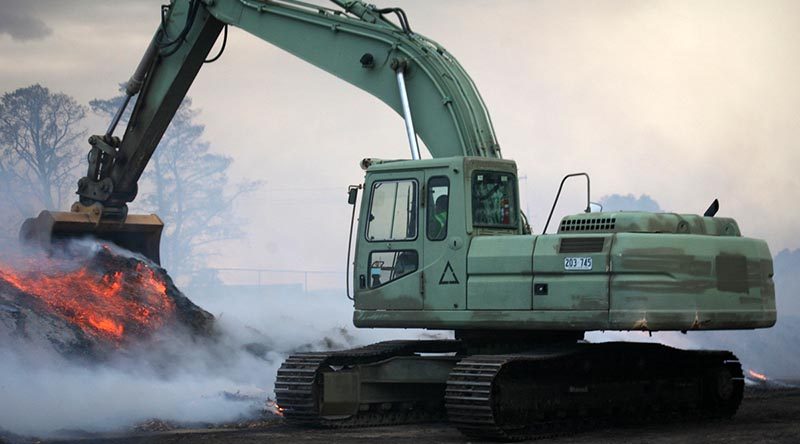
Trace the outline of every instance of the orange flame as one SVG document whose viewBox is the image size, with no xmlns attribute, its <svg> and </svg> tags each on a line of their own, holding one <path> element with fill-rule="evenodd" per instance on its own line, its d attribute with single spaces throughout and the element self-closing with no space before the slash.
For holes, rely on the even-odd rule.
<svg viewBox="0 0 800 444">
<path fill-rule="evenodd" d="M 748 370 L 749 375 L 758 380 L 763 381 L 767 381 L 768 378 L 764 374 L 756 372 L 752 370 Z"/>
<path fill-rule="evenodd" d="M 281 407 L 277 404 L 277 401 L 272 399 L 268 399 L 267 402 L 267 408 L 272 412 L 278 416 L 283 417 L 284 415 L 285 408 Z"/>
<path fill-rule="evenodd" d="M 98 272 L 85 265 L 71 271 L 58 271 L 65 268 L 57 259 L 48 258 L 37 262 L 30 270 L 18 271 L 0 262 L 0 279 L 21 291 L 38 299 L 59 316 L 73 323 L 88 335 L 121 342 L 129 330 L 140 331 L 150 331 L 162 326 L 175 310 L 174 301 L 166 294 L 167 286 L 150 267 L 139 261 L 133 269 Z"/>
</svg>

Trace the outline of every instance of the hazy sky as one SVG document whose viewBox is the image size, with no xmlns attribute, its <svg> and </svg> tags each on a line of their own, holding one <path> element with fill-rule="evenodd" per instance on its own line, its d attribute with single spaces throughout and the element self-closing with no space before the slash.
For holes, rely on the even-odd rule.
<svg viewBox="0 0 800 444">
<path fill-rule="evenodd" d="M 472 75 L 490 110 L 505 157 L 515 159 L 527 181 L 521 182 L 535 230 L 540 230 L 562 175 L 585 170 L 592 175 L 594 201 L 607 194 L 648 194 L 667 211 L 701 213 L 716 196 L 721 200 L 721 215 L 737 218 L 744 234 L 767 239 L 773 252 L 800 247 L 797 225 L 800 180 L 795 172 L 800 163 L 800 1 L 771 1 L 403 1 L 390 2 L 406 9 L 413 28 L 447 47 Z M 349 215 L 345 189 L 364 178 L 357 162 L 364 157 L 409 157 L 401 118 L 375 98 L 236 29 L 232 31 L 222 60 L 203 69 L 190 92 L 213 149 L 233 156 L 232 178 L 262 179 L 267 185 L 236 208 L 248 218 L 247 240 L 221 249 L 215 265 L 343 270 Z M 0 93 L 37 83 L 74 96 L 81 102 L 113 96 L 134 68 L 157 25 L 160 1 L 18 1 L 0 0 Z M 560 212 L 580 212 L 580 186 L 572 186 Z M 103 132 L 106 122 L 96 121 L 88 133 Z"/>
</svg>

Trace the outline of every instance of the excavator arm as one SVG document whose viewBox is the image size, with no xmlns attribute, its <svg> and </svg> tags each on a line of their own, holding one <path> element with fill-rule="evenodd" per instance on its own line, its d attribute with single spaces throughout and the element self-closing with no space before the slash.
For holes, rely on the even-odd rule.
<svg viewBox="0 0 800 444">
<path fill-rule="evenodd" d="M 227 26 L 238 27 L 370 93 L 404 116 L 413 158 L 417 156 L 416 135 L 422 140 L 433 157 L 465 156 L 500 157 L 500 151 L 488 112 L 474 84 L 455 58 L 434 41 L 412 31 L 404 12 L 397 8 L 381 9 L 358 0 L 332 0 L 339 8 L 331 9 L 294 0 L 175 0 L 162 11 L 161 23 L 126 89 L 126 100 L 104 135 L 91 136 L 88 173 L 78 183 L 79 202 L 74 203 L 71 213 L 44 212 L 36 219 L 27 220 L 20 234 L 23 238 L 49 244 L 57 238 L 92 234 L 115 241 L 158 262 L 158 244 L 162 224 L 156 216 L 128 216 L 127 204 L 136 198 L 138 181 L 177 110 L 223 29 L 227 40 Z M 122 139 L 114 137 L 113 133 L 127 105 L 135 95 L 136 101 Z M 389 19 L 395 15 L 399 18 L 399 26 Z"/>
</svg>

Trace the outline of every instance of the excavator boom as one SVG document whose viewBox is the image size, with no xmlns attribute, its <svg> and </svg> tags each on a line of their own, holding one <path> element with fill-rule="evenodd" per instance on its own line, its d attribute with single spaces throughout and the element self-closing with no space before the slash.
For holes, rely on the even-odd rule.
<svg viewBox="0 0 800 444">
<path fill-rule="evenodd" d="M 500 151 L 487 110 L 474 84 L 455 58 L 437 43 L 412 31 L 405 14 L 398 8 L 380 9 L 357 0 L 333 0 L 339 8 L 331 9 L 292 0 L 271 1 L 251 0 L 176 0 L 162 11 L 162 21 L 126 89 L 126 99 L 105 134 L 91 137 L 88 173 L 78 183 L 79 200 L 69 213 L 49 211 L 26 223 L 21 233 L 22 238 L 48 244 L 51 239 L 88 235 L 116 241 L 157 261 L 161 226 L 157 219 L 139 217 L 136 223 L 127 213 L 127 203 L 136 199 L 138 181 L 177 110 L 223 29 L 227 40 L 227 26 L 238 27 L 368 92 L 405 117 L 409 141 L 414 146 L 418 134 L 433 157 L 470 156 L 500 158 Z M 114 130 L 127 105 L 135 95 L 135 103 L 122 139 L 113 137 Z M 386 17 L 395 15 L 401 19 L 399 27 Z"/>
</svg>

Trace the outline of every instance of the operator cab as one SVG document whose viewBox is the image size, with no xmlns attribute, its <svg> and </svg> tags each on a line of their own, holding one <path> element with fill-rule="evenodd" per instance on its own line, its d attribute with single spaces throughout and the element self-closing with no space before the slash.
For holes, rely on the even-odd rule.
<svg viewBox="0 0 800 444">
<path fill-rule="evenodd" d="M 506 160 L 472 157 L 454 157 L 423 160 L 364 161 L 367 170 L 357 233 L 354 273 L 356 310 L 465 310 L 467 293 L 466 280 L 467 254 L 471 239 L 477 235 L 501 235 L 522 234 L 515 162 Z M 425 290 L 433 287 L 437 290 L 426 294 Z"/>
</svg>

